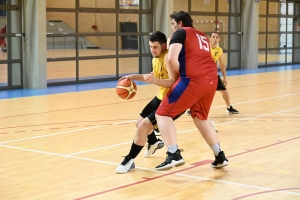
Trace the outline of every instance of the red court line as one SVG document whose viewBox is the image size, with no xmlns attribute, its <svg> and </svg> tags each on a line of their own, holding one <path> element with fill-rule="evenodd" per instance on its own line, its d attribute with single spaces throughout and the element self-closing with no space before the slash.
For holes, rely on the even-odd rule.
<svg viewBox="0 0 300 200">
<path fill-rule="evenodd" d="M 159 178 L 165 177 L 170 175 L 184 171 L 185 171 L 201 166 L 208 164 L 209 164 L 213 161 L 211 160 L 206 160 L 202 161 L 191 164 L 193 166 L 179 170 L 165 174 L 153 177 L 154 178 L 147 178 L 143 177 L 145 180 L 140 181 L 125 185 L 100 192 L 89 195 L 82 197 L 74 199 L 76 200 L 81 200 L 96 196 L 106 193 L 129 187 L 135 185 L 141 184 L 150 181 L 155 180 Z M 298 137 L 297 137 L 282 141 L 269 145 L 261 147 L 241 153 L 230 156 L 227 156 L 227 158 L 233 157 L 244 154 L 259 150 L 273 146 L 277 145 L 294 140 L 299 139 L 300 137 L 300 136 Z"/>
<path fill-rule="evenodd" d="M 72 110 L 80 109 L 91 108 L 95 107 L 111 105 L 118 104 L 128 103 L 128 101 L 123 101 L 125 102 L 117 102 L 104 104 L 98 105 L 88 106 L 73 108 L 65 109 L 50 111 L 41 112 L 25 114 L 9 116 L 4 117 L 0 117 L 0 119 L 10 118 L 15 117 L 28 116 L 30 115 L 43 114 L 57 112 Z M 147 99 L 131 100 L 130 103 L 133 103 L 139 101 L 149 100 L 151 98 L 145 98 Z"/>
<path fill-rule="evenodd" d="M 300 188 L 287 188 L 285 189 L 279 189 L 266 191 L 254 193 L 246 195 L 232 199 L 233 200 L 239 200 L 247 197 L 254 196 L 261 194 L 275 192 L 280 191 L 291 190 L 295 190 L 300 189 Z"/>
<path fill-rule="evenodd" d="M 179 170 L 165 174 L 158 176 L 156 176 L 152 178 L 148 178 L 144 180 L 136 182 L 129 184 L 114 188 L 100 192 L 82 197 L 75 199 L 76 200 L 81 200 L 85 199 L 99 195 L 113 191 L 128 187 L 135 185 L 136 185 L 150 181 L 167 176 L 180 172 L 195 168 L 200 166 L 205 165 L 212 162 L 212 160 L 205 160 L 203 161 L 197 162 L 190 165 L 194 165 L 193 166 Z"/>
</svg>

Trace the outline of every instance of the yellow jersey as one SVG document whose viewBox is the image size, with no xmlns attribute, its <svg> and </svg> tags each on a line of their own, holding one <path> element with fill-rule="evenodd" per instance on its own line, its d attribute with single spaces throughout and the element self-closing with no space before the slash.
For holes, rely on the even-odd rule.
<svg viewBox="0 0 300 200">
<path fill-rule="evenodd" d="M 217 46 L 214 48 L 211 47 L 211 54 L 215 62 L 217 62 L 223 53 L 223 49 L 221 47 Z"/>
<path fill-rule="evenodd" d="M 169 78 L 167 68 L 165 63 L 164 62 L 165 55 L 167 54 L 168 50 L 164 51 L 166 52 L 161 53 L 163 54 L 158 58 L 153 58 L 152 61 L 153 73 L 155 78 L 162 79 L 167 79 Z M 155 96 L 161 100 L 163 99 L 169 90 L 169 88 L 167 88 L 159 86 L 159 94 Z"/>
</svg>

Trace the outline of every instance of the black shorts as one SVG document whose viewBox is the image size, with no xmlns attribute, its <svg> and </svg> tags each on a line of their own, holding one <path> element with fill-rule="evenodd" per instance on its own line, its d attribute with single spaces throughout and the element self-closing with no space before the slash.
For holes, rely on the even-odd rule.
<svg viewBox="0 0 300 200">
<path fill-rule="evenodd" d="M 151 122 L 154 127 L 154 129 L 158 129 L 158 127 L 157 122 L 155 117 L 155 113 L 161 102 L 162 101 L 155 96 L 144 108 L 140 114 L 141 117 L 145 118 L 147 117 Z M 172 119 L 174 120 L 178 119 L 181 115 L 185 113 L 186 112 L 183 112 Z"/>
<path fill-rule="evenodd" d="M 226 87 L 220 76 L 218 74 L 218 82 L 217 89 L 215 89 L 219 91 L 222 90 L 226 90 Z"/>
</svg>

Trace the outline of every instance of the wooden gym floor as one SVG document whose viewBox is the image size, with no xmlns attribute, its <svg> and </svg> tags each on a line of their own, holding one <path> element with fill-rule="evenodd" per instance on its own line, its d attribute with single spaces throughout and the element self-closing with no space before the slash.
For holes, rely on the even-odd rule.
<svg viewBox="0 0 300 200">
<path fill-rule="evenodd" d="M 197 200 L 234 199 L 260 200 L 271 199 L 286 199 L 293 200 L 300 199 L 300 135 L 298 130 L 300 122 L 300 70 L 287 67 L 283 70 L 228 76 L 228 88 L 233 106 L 241 112 L 236 115 L 225 114 L 225 103 L 220 92 L 216 93 L 209 117 L 219 129 L 218 134 L 221 146 L 229 160 L 229 165 L 221 169 L 214 169 L 209 166 L 215 157 L 194 126 L 191 117 L 184 115 L 176 121 L 179 148 L 184 150 L 182 155 L 186 161 L 186 165 L 163 172 L 154 171 L 154 167 L 165 160 L 166 148 L 159 150 L 150 158 L 143 158 L 145 147 L 135 161 L 136 169 L 126 174 L 116 174 L 115 170 L 128 152 L 135 133 L 134 123 L 143 107 L 157 92 L 157 87 L 152 85 L 139 85 L 137 95 L 131 100 L 122 100 L 117 97 L 114 88 L 107 88 L 82 91 L 1 99 L 0 104 L 0 200 L 55 200 L 134 199 L 138 200 L 145 199 L 193 199 Z"/>
</svg>

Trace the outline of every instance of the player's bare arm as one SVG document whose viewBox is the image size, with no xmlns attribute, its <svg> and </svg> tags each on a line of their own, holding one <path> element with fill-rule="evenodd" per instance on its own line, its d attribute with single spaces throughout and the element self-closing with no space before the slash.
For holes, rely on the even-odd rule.
<svg viewBox="0 0 300 200">
<path fill-rule="evenodd" d="M 119 79 L 120 80 L 124 79 L 129 80 L 134 80 L 141 81 L 145 82 L 144 78 L 144 74 L 132 74 L 130 75 L 124 76 Z"/>
<path fill-rule="evenodd" d="M 222 54 L 219 59 L 220 67 L 223 77 L 223 81 L 226 87 L 227 84 L 226 73 L 226 67 L 224 57 L 224 55 Z"/>
</svg>

